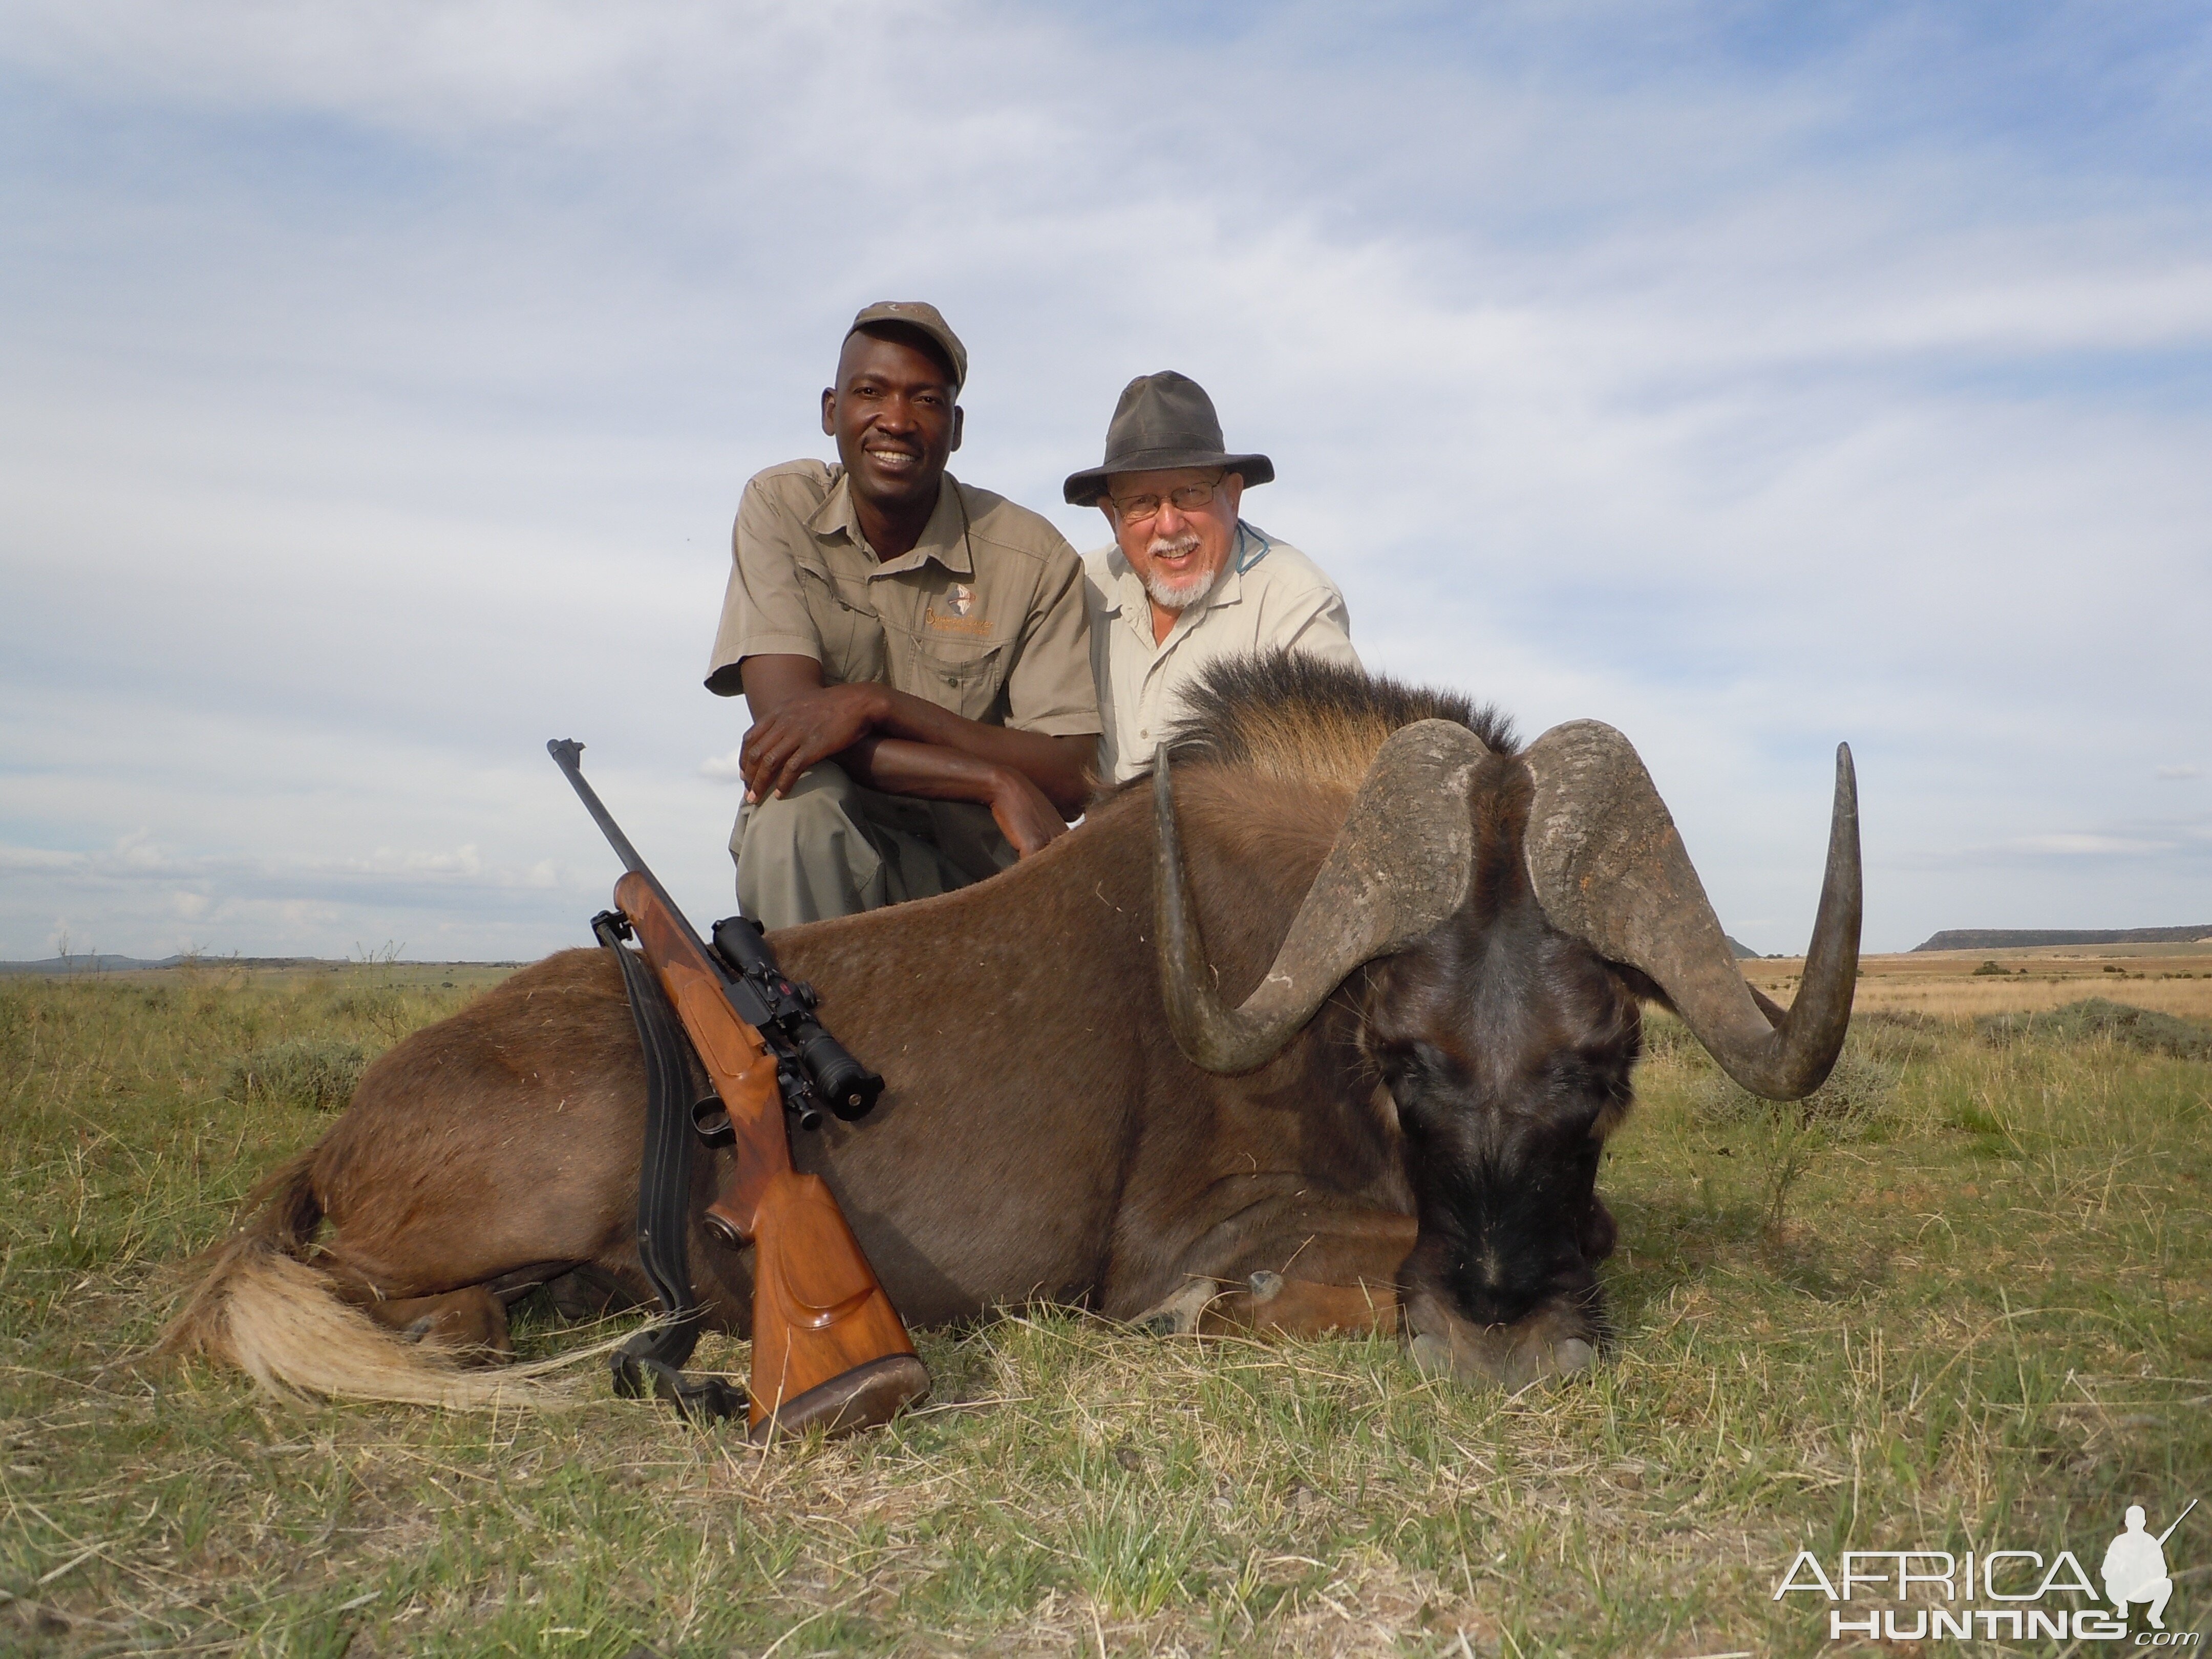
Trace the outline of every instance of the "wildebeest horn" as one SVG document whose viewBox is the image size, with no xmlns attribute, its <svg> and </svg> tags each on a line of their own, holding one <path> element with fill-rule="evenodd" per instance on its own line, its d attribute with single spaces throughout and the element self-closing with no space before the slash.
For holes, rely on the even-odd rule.
<svg viewBox="0 0 2212 1659">
<path fill-rule="evenodd" d="M 1753 1094 L 1776 1100 L 1799 1099 L 1820 1085 L 1832 1066 L 1848 1027 L 1856 976 L 1862 898 L 1855 778 L 1848 745 L 1839 745 L 1826 872 L 1799 994 L 1786 1015 L 1773 1018 L 1747 984 L 1674 825 L 1641 761 L 1623 735 L 1598 721 L 1578 721 L 1554 727 L 1522 755 L 1536 785 L 1523 849 L 1536 897 L 1553 925 L 1583 939 L 1607 959 L 1634 966 L 1656 982 L 1695 1036 L 1728 1074 Z"/>
<path fill-rule="evenodd" d="M 1159 848 L 1156 899 L 1159 964 L 1167 1012 L 1176 1043 L 1194 1066 L 1227 1075 L 1254 1070 L 1273 1057 L 1354 968 L 1417 940 L 1461 907 L 1472 878 L 1474 842 L 1469 802 L 1472 772 L 1491 751 L 1464 726 L 1433 718 L 1400 728 L 1382 744 L 1368 769 L 1347 817 L 1264 977 L 1240 1008 L 1227 1008 L 1214 988 L 1182 858 L 1166 748 L 1155 756 L 1154 789 Z"/>
</svg>

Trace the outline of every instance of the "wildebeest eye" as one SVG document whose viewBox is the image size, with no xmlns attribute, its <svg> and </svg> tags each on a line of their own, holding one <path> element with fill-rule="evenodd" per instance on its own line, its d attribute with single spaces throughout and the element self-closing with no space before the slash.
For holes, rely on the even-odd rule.
<svg viewBox="0 0 2212 1659">
<path fill-rule="evenodd" d="M 1545 1082 L 1556 1095 L 1586 1095 L 1595 1100 L 1609 1098 L 1619 1091 L 1624 1073 L 1612 1054 L 1566 1051 L 1547 1057 L 1543 1068 Z"/>
<path fill-rule="evenodd" d="M 1416 1039 L 1384 1045 L 1376 1055 L 1386 1081 L 1402 1104 L 1406 1097 L 1450 1082 L 1455 1067 L 1449 1055 L 1432 1043 Z"/>
</svg>

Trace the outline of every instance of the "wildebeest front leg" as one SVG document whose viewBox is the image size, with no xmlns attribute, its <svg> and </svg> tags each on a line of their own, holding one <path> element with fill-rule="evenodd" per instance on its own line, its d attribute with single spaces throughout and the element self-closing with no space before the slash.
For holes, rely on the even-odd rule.
<svg viewBox="0 0 2212 1659">
<path fill-rule="evenodd" d="M 1383 1211 L 1317 1204 L 1302 1195 L 1263 1200 L 1212 1228 L 1183 1256 L 1177 1289 L 1133 1322 L 1159 1334 L 1249 1331 L 1306 1337 L 1328 1332 L 1395 1331 L 1399 1328 L 1398 1270 L 1416 1240 L 1415 1218 Z"/>
</svg>

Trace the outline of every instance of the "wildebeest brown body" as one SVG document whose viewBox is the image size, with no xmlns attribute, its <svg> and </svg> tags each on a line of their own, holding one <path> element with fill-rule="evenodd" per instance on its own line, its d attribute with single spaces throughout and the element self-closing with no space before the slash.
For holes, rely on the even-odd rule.
<svg viewBox="0 0 2212 1659">
<path fill-rule="evenodd" d="M 1121 1318 L 1164 1303 L 1194 1273 L 1230 1279 L 1297 1264 L 1301 1278 L 1340 1279 L 1340 1212 L 1356 1213 L 1353 1272 L 1387 1285 L 1396 1263 L 1367 1247 L 1376 1214 L 1411 1215 L 1389 1113 L 1339 1010 L 1324 1012 L 1310 1038 L 1248 1078 L 1211 1078 L 1183 1059 L 1159 1012 L 1151 923 L 1153 854 L 1147 797 L 1139 791 L 1106 804 L 1083 828 L 988 884 L 928 901 L 777 934 L 785 969 L 817 985 L 832 1029 L 888 1079 L 872 1116 L 793 1137 L 796 1162 L 828 1179 L 896 1304 L 914 1322 L 939 1323 L 1029 1298 L 1081 1302 Z M 641 1300 L 650 1294 L 637 1266 L 633 1230 L 644 1103 L 641 1059 L 615 966 L 603 951 L 564 951 L 517 974 L 455 1018 L 415 1035 L 378 1061 L 307 1168 L 313 1200 L 331 1224 L 324 1261 L 403 1322 L 413 1300 L 476 1285 L 509 1286 L 586 1263 Z M 1189 788 L 1207 931 L 1231 994 L 1250 989 L 1340 823 L 1350 789 L 1315 787 L 1261 815 L 1230 779 Z M 748 1279 L 743 1269 L 714 1273 L 716 1312 L 742 1329 Z M 694 1231 L 694 1268 L 732 1265 L 725 1249 Z M 1402 1257 L 1412 1230 L 1402 1222 L 1382 1230 Z M 1039 941 L 1074 945 L 1040 971 Z M 726 1151 L 699 1175 L 702 1190 L 719 1176 Z"/>
<path fill-rule="evenodd" d="M 827 1178 L 896 1306 L 923 1325 L 1042 1297 L 1185 1330 L 1222 1322 L 1301 1330 L 1407 1322 L 1439 1364 L 1511 1383 L 1588 1364 L 1603 1328 L 1595 1268 L 1613 1237 L 1594 1185 L 1599 1148 L 1628 1106 L 1641 997 L 1667 994 L 1668 976 L 1711 1003 L 1711 963 L 1661 968 L 1634 928 L 1614 959 L 1593 946 L 1607 915 L 1565 933 L 1550 915 L 1600 902 L 1614 866 L 1587 860 L 1555 880 L 1529 823 L 1620 818 L 1611 795 L 1587 812 L 1546 781 L 1592 767 L 1582 748 L 1516 759 L 1504 722 L 1462 702 L 1279 659 L 1220 678 L 1206 732 L 1180 752 L 1171 807 L 1141 787 L 1101 801 L 1079 829 L 994 879 L 945 896 L 776 934 L 786 970 L 817 986 L 828 1024 L 888 1085 L 868 1119 L 793 1136 L 797 1164 Z M 276 1177 L 268 1206 L 218 1264 L 175 1328 L 175 1342 L 229 1355 L 268 1380 L 411 1399 L 459 1397 L 399 1375 L 424 1363 L 392 1343 L 331 1384 L 317 1383 L 299 1337 L 253 1336 L 241 1309 L 258 1269 L 312 1258 L 322 1288 L 287 1268 L 288 1330 L 306 1298 L 333 1292 L 386 1327 L 452 1346 L 505 1347 L 504 1301 L 540 1282 L 576 1305 L 647 1299 L 633 1237 L 644 1105 L 641 1059 L 615 966 L 604 951 L 575 951 L 540 962 L 380 1059 L 327 1138 Z M 1724 959 L 1726 1009 L 1685 1018 L 1763 1092 L 1802 1092 L 1825 1074 L 1843 1027 L 1784 1048 Z M 745 1329 L 750 1259 L 714 1243 L 696 1223 L 730 1154 L 699 1160 L 689 1255 L 711 1320 Z M 1319 896 L 1347 894 L 1398 918 L 1322 961 L 1300 939 L 1345 932 Z M 1680 853 L 1656 796 L 1627 842 Z M 1684 864 L 1627 867 L 1638 890 L 1696 883 Z M 1198 928 L 1176 957 L 1166 898 L 1188 891 Z M 1722 949 L 1710 908 L 1674 929 L 1709 957 Z M 1422 789 L 1393 797 L 1377 780 L 1409 763 Z M 1289 998 L 1255 1048 L 1251 1022 Z M 1856 951 L 1856 831 L 1847 929 Z"/>
</svg>

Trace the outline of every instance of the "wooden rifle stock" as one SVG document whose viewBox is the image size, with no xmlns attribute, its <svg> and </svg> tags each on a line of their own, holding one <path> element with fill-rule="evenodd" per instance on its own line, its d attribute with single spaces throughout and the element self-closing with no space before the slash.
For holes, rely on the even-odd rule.
<svg viewBox="0 0 2212 1659">
<path fill-rule="evenodd" d="M 754 1439 L 821 1426 L 832 1434 L 878 1425 L 927 1391 L 930 1381 L 898 1315 L 875 1277 L 826 1182 L 793 1169 L 776 1061 L 759 1035 L 732 1006 L 717 963 L 650 879 L 633 870 L 618 882 L 614 896 L 714 1085 L 736 1137 L 734 1173 L 707 1214 L 707 1228 L 726 1243 L 752 1243 L 755 1251 L 750 1421 Z"/>
</svg>

